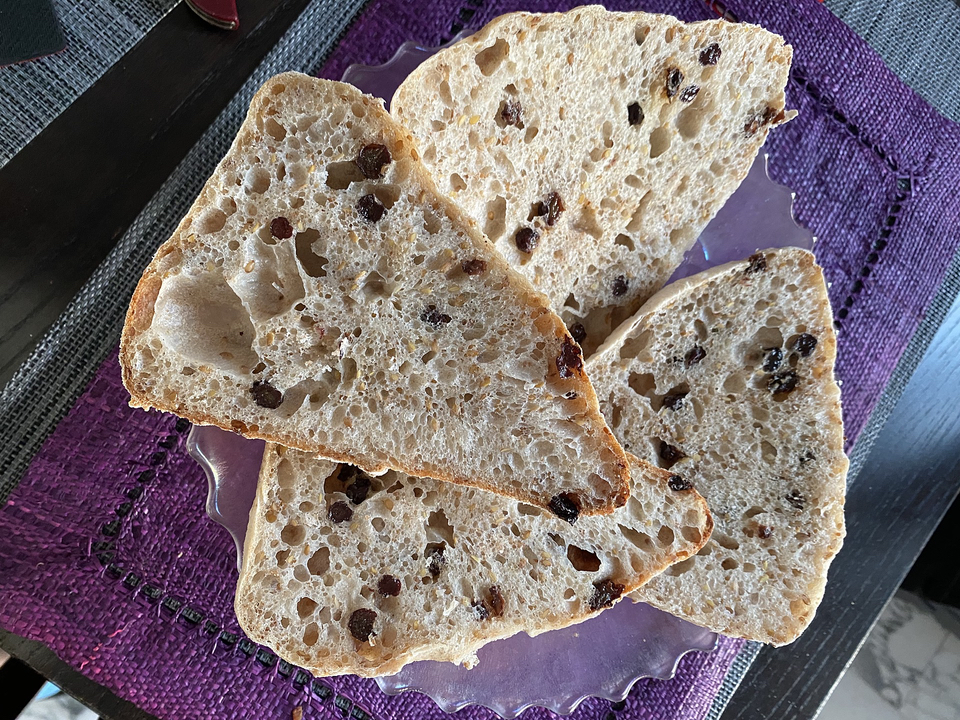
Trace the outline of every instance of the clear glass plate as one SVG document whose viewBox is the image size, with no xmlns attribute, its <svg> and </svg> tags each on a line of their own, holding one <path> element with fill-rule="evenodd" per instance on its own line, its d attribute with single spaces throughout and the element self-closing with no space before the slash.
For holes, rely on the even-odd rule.
<svg viewBox="0 0 960 720">
<path fill-rule="evenodd" d="M 470 671 L 454 664 L 425 661 L 410 664 L 394 675 L 376 679 L 383 692 L 393 694 L 412 689 L 427 694 L 445 711 L 452 712 L 471 704 L 485 706 L 505 718 L 513 718 L 530 706 L 541 706 L 563 715 L 573 711 L 587 696 L 621 701 L 639 678 L 671 678 L 681 657 L 690 651 L 710 651 L 716 646 L 717 635 L 641 603 L 623 602 L 583 623 L 532 638 L 523 633 L 487 645 L 478 652 L 479 665 Z M 674 275 L 672 281 L 730 261 L 739 260 L 762 248 L 792 246 L 813 249 L 814 237 L 794 221 L 791 209 L 793 196 L 790 190 L 772 181 L 766 171 L 766 156 L 760 155 L 741 186 L 709 224 Z M 227 529 L 236 542 L 239 567 L 249 511 L 253 502 L 264 442 L 249 440 L 213 427 L 193 427 L 187 449 L 204 468 L 209 482 L 208 515 Z M 418 64 L 438 50 L 407 41 L 385 65 L 374 67 L 354 65 L 346 70 L 342 79 L 388 102 L 396 88 Z"/>
</svg>

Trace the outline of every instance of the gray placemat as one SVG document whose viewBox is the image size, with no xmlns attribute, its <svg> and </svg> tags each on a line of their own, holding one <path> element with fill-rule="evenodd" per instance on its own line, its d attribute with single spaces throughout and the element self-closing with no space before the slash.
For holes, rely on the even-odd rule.
<svg viewBox="0 0 960 720">
<path fill-rule="evenodd" d="M 956 0 L 825 0 L 825 5 L 871 45 L 880 55 L 891 70 L 928 102 L 953 121 L 960 121 L 960 83 L 957 78 L 960 73 L 960 6 Z"/>
<path fill-rule="evenodd" d="M 178 0 L 54 0 L 55 11 L 66 39 L 66 49 L 60 53 L 24 63 L 0 68 L 0 168 L 99 78 L 176 5 Z"/>
</svg>

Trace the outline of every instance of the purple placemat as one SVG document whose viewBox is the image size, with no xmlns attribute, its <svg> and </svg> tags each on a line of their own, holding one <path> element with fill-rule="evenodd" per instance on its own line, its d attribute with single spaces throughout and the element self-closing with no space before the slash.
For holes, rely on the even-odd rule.
<svg viewBox="0 0 960 720">
<path fill-rule="evenodd" d="M 185 426 L 172 417 L 128 409 L 114 355 L 106 360 L 90 385 L 42 448 L 0 515 L 0 627 L 49 645 L 65 661 L 124 698 L 163 718 L 292 717 L 294 708 L 303 707 L 303 717 L 439 718 L 441 714 L 429 700 L 410 694 L 387 698 L 369 680 L 345 678 L 316 681 L 244 639 L 231 612 L 236 573 L 230 537 L 203 514 L 206 486 L 200 470 L 184 452 Z M 797 191 L 797 215 L 821 238 L 816 250 L 828 276 L 840 323 L 838 372 L 842 380 L 849 442 L 855 440 L 938 286 L 957 246 L 960 131 L 902 85 L 863 42 L 814 0 L 775 3 L 756 1 L 727 3 L 732 14 L 782 33 L 795 48 L 795 70 L 787 99 L 802 115 L 774 135 L 769 147 L 773 175 Z M 401 42 L 414 37 L 432 45 L 509 9 L 561 10 L 575 3 L 537 2 L 372 0 L 319 73 L 337 79 L 348 63 L 383 63 Z M 715 653 L 687 655 L 673 680 L 639 682 L 621 710 L 600 699 L 585 701 L 573 718 L 703 718 L 742 642 L 725 639 Z M 640 3 L 610 2 L 609 7 L 669 12 L 689 21 L 713 16 L 706 4 L 695 0 L 652 0 Z M 486 710 L 467 709 L 458 714 L 470 720 L 491 716 Z M 533 709 L 522 716 L 529 720 L 550 715 Z"/>
</svg>

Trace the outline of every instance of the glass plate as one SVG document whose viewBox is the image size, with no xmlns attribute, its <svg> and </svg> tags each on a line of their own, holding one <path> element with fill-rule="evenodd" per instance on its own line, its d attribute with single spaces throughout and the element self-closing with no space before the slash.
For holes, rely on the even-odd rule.
<svg viewBox="0 0 960 720">
<path fill-rule="evenodd" d="M 563 715 L 571 712 L 588 696 L 620 701 L 639 678 L 671 678 L 682 656 L 691 651 L 710 651 L 716 646 L 717 635 L 644 604 L 625 601 L 583 623 L 532 638 L 523 633 L 489 644 L 478 651 L 479 665 L 471 671 L 453 664 L 427 661 L 412 663 L 395 675 L 377 678 L 380 688 L 389 695 L 412 689 L 427 694 L 445 711 L 452 712 L 471 704 L 485 706 L 505 718 L 513 718 L 530 706 L 541 706 Z M 791 209 L 793 193 L 770 179 L 766 170 L 766 156 L 761 154 L 737 191 L 709 224 L 672 277 L 673 281 L 729 261 L 740 260 L 762 248 L 792 246 L 813 249 L 814 237 L 794 221 Z M 237 547 L 239 567 L 249 511 L 253 502 L 264 442 L 245 439 L 214 427 L 193 427 L 187 449 L 206 471 L 209 487 L 207 514 L 231 533 Z M 384 66 L 349 66 L 342 79 L 388 102 L 403 79 L 426 58 L 438 50 L 407 41 Z M 470 34 L 465 30 L 454 41 Z"/>
</svg>

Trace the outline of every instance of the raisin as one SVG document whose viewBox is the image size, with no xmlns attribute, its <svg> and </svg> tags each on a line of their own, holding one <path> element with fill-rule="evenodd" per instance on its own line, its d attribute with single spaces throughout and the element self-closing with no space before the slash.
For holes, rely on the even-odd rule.
<svg viewBox="0 0 960 720">
<path fill-rule="evenodd" d="M 370 222 L 376 223 L 382 218 L 386 210 L 385 206 L 372 194 L 368 194 L 358 199 L 357 206 L 358 213 L 365 219 Z"/>
<path fill-rule="evenodd" d="M 775 347 L 766 350 L 766 355 L 762 367 L 765 372 L 775 372 L 780 366 L 783 359 L 783 352 L 781 348 Z"/>
<path fill-rule="evenodd" d="M 686 392 L 680 392 L 678 393 L 671 393 L 664 396 L 662 403 L 662 407 L 667 407 L 675 412 L 683 406 L 684 399 L 688 393 Z"/>
<path fill-rule="evenodd" d="M 770 392 L 774 394 L 786 394 L 795 390 L 797 386 L 799 379 L 798 375 L 793 371 L 785 371 L 774 375 L 769 378 L 767 382 L 767 387 Z"/>
<path fill-rule="evenodd" d="M 746 270 L 747 274 L 752 274 L 766 270 L 767 266 L 766 257 L 761 253 L 756 253 L 748 257 L 749 264 Z"/>
<path fill-rule="evenodd" d="M 471 276 L 475 276 L 481 274 L 486 270 L 487 264 L 484 260 L 475 258 L 468 260 L 462 261 L 461 266 L 464 273 Z"/>
<path fill-rule="evenodd" d="M 529 254 L 535 250 L 539 244 L 540 234 L 531 228 L 525 227 L 517 231 L 514 239 L 517 248 L 522 252 Z"/>
<path fill-rule="evenodd" d="M 471 606 L 474 617 L 477 621 L 482 621 L 487 619 L 491 616 L 489 611 L 482 601 L 475 599 L 471 602 Z"/>
<path fill-rule="evenodd" d="M 367 642 L 372 635 L 375 635 L 373 628 L 377 615 L 375 611 L 366 608 L 362 608 L 354 611 L 351 615 L 348 622 L 348 627 L 352 636 L 356 639 L 362 642 Z"/>
<path fill-rule="evenodd" d="M 613 281 L 612 288 L 613 295 L 618 297 L 623 295 L 628 291 L 629 283 L 626 277 L 622 275 L 618 275 Z"/>
<path fill-rule="evenodd" d="M 360 473 L 357 477 L 344 491 L 350 501 L 355 505 L 361 504 L 367 497 L 371 487 L 371 480 L 366 474 Z"/>
<path fill-rule="evenodd" d="M 400 594 L 402 587 L 401 581 L 391 575 L 387 574 L 382 576 L 378 583 L 378 591 L 381 596 L 388 597 L 394 597 Z"/>
<path fill-rule="evenodd" d="M 427 545 L 424 555 L 427 562 L 427 569 L 431 576 L 438 577 L 446 563 L 446 559 L 444 555 L 445 545 L 442 543 L 432 543 Z"/>
<path fill-rule="evenodd" d="M 792 349 L 798 352 L 803 357 L 809 357 L 813 352 L 817 345 L 817 338 L 807 333 L 800 334 L 792 345 Z"/>
<path fill-rule="evenodd" d="M 576 373 L 582 372 L 583 365 L 582 356 L 582 352 L 579 346 L 569 337 L 565 337 L 559 354 L 556 359 L 556 366 L 561 378 L 568 378 L 572 376 Z"/>
<path fill-rule="evenodd" d="M 348 521 L 353 517 L 353 511 L 347 503 L 343 501 L 337 501 L 329 508 L 328 515 L 330 519 L 333 523 L 338 524 Z"/>
<path fill-rule="evenodd" d="M 706 351 L 700 345 L 695 345 L 692 349 L 687 352 L 684 357 L 684 363 L 686 367 L 690 367 L 693 365 L 699 364 L 706 356 Z"/>
<path fill-rule="evenodd" d="M 372 144 L 364 146 L 361 150 L 355 162 L 364 178 L 372 180 L 380 179 L 383 174 L 383 167 L 391 162 L 391 156 L 386 146 L 379 144 Z"/>
<path fill-rule="evenodd" d="M 773 122 L 780 122 L 784 116 L 784 111 L 768 106 L 764 110 L 754 113 L 747 121 L 744 126 L 744 133 L 749 136 L 754 135 L 760 128 Z"/>
<path fill-rule="evenodd" d="M 659 454 L 660 458 L 667 462 L 673 463 L 685 457 L 685 454 L 678 448 L 663 441 L 661 441 L 659 447 Z"/>
<path fill-rule="evenodd" d="M 695 85 L 688 85 L 681 93 L 679 98 L 681 102 L 687 103 L 692 102 L 700 91 L 700 87 Z"/>
<path fill-rule="evenodd" d="M 684 77 L 683 73 L 677 68 L 673 68 L 666 71 L 666 93 L 668 98 L 674 97 L 679 89 Z"/>
<path fill-rule="evenodd" d="M 796 490 L 793 490 L 785 496 L 786 501 L 797 510 L 803 510 L 805 503 L 805 498 L 803 494 Z"/>
<path fill-rule="evenodd" d="M 593 583 L 594 587 L 594 591 L 589 601 L 589 605 L 590 609 L 595 611 L 612 606 L 615 601 L 619 599 L 625 588 L 624 585 L 617 583 L 610 579 L 604 579 Z"/>
<path fill-rule="evenodd" d="M 281 239 L 285 239 L 290 238 L 293 234 L 293 227 L 287 218 L 283 217 L 277 217 L 271 221 L 270 230 L 272 236 Z"/>
<path fill-rule="evenodd" d="M 256 404 L 263 408 L 274 409 L 279 408 L 283 401 L 283 393 L 279 390 L 275 388 L 268 382 L 258 380 L 253 383 L 250 391 Z"/>
<path fill-rule="evenodd" d="M 505 601 L 500 588 L 498 585 L 492 585 L 488 591 L 488 602 L 491 613 L 494 617 L 501 617 L 505 608 Z"/>
<path fill-rule="evenodd" d="M 507 100 L 504 103 L 500 111 L 500 117 L 504 124 L 523 128 L 523 110 L 519 101 Z"/>
<path fill-rule="evenodd" d="M 668 485 L 670 489 L 677 492 L 690 490 L 694 487 L 691 481 L 679 475 L 671 475 L 668 479 Z"/>
<path fill-rule="evenodd" d="M 584 327 L 581 323 L 575 323 L 570 329 L 570 333 L 573 338 L 578 344 L 582 345 L 587 335 L 586 331 Z"/>
<path fill-rule="evenodd" d="M 580 511 L 580 504 L 579 499 L 575 493 L 561 493 L 551 498 L 548 507 L 551 512 L 561 519 L 573 525 L 578 519 Z"/>
<path fill-rule="evenodd" d="M 722 53 L 720 46 L 716 43 L 712 43 L 702 50 L 699 56 L 699 63 L 703 66 L 711 66 L 716 65 Z"/>
<path fill-rule="evenodd" d="M 553 226 L 564 211 L 565 207 L 559 194 L 553 191 L 546 199 L 546 225 Z"/>
<path fill-rule="evenodd" d="M 436 305 L 429 305 L 421 312 L 420 319 L 436 327 L 440 327 L 442 325 L 448 324 L 452 319 L 449 315 L 439 312 Z"/>
<path fill-rule="evenodd" d="M 627 106 L 628 122 L 630 126 L 636 126 L 641 124 L 644 119 L 644 113 L 639 103 L 634 102 Z"/>
<path fill-rule="evenodd" d="M 767 539 L 771 537 L 773 533 L 773 529 L 769 526 L 763 525 L 759 525 L 757 531 L 758 537 L 762 539 Z"/>
</svg>

